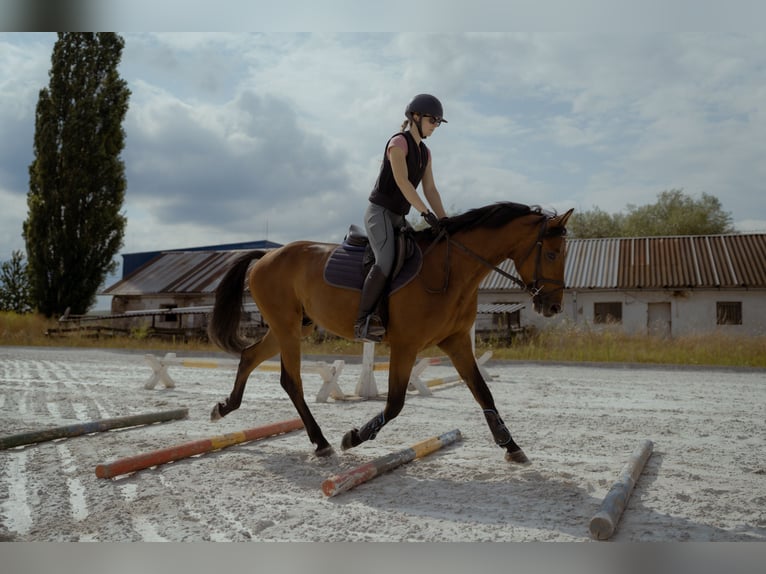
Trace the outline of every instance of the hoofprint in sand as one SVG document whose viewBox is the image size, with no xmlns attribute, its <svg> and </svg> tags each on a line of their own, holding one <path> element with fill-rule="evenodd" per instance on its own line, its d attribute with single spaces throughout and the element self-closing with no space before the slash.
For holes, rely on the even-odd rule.
<svg viewBox="0 0 766 574">
<path fill-rule="evenodd" d="M 383 407 L 380 400 L 315 403 L 313 399 L 322 384 L 320 376 L 305 374 L 304 385 L 309 405 L 328 438 L 336 445 L 336 456 L 319 460 L 302 430 L 253 441 L 109 479 L 97 478 L 95 466 L 125 457 L 297 417 L 276 372 L 253 373 L 241 408 L 215 424 L 208 419 L 212 406 L 231 392 L 233 369 L 174 369 L 175 389 L 143 388 L 151 373 L 141 353 L 106 350 L 0 347 L 0 430 L 2 436 L 94 420 L 188 407 L 188 418 L 79 436 L 0 450 L 0 540 L 31 541 L 591 541 L 588 524 L 636 446 L 648 438 L 655 445 L 613 536 L 612 541 L 766 541 L 766 379 L 764 370 L 686 369 L 622 366 L 605 367 L 489 362 L 490 386 L 501 414 L 533 464 L 521 467 L 504 461 L 503 450 L 494 444 L 480 409 L 463 384 L 446 385 L 429 397 L 411 393 L 400 416 L 385 427 L 375 440 L 343 453 L 338 446 L 344 432 L 367 421 Z M 402 466 L 328 499 L 320 489 L 324 479 L 452 429 L 460 429 L 462 440 Z M 347 392 L 354 392 L 361 365 L 347 362 L 338 383 Z M 453 375 L 450 366 L 434 366 L 432 377 Z M 377 373 L 379 390 L 385 391 L 385 373 Z"/>
</svg>

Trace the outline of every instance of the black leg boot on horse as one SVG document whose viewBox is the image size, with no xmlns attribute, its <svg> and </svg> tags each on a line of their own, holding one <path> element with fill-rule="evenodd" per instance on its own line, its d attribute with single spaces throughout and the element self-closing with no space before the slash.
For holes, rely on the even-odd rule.
<svg viewBox="0 0 766 574">
<path fill-rule="evenodd" d="M 359 312 L 354 327 L 354 338 L 358 341 L 380 342 L 385 334 L 386 330 L 382 320 L 376 309 L 381 298 L 386 288 L 388 278 L 378 265 L 373 265 L 365 279 L 361 294 Z"/>
</svg>

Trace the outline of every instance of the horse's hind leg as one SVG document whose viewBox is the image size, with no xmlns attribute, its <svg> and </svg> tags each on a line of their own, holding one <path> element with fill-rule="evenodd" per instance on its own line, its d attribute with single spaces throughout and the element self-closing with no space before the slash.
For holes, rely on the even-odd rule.
<svg viewBox="0 0 766 574">
<path fill-rule="evenodd" d="M 279 342 L 270 329 L 263 338 L 242 351 L 233 389 L 229 397 L 223 402 L 216 404 L 211 413 L 211 420 L 215 421 L 225 416 L 240 407 L 249 376 L 257 366 L 279 352 Z"/>
<path fill-rule="evenodd" d="M 506 459 L 513 462 L 522 463 L 528 463 L 529 459 L 513 439 L 510 432 L 497 411 L 493 397 L 479 369 L 474 356 L 471 344 L 470 335 L 461 333 L 453 336 L 440 343 L 439 347 L 447 353 L 456 369 L 471 391 L 475 399 L 481 407 L 496 444 L 506 449 Z"/>
</svg>

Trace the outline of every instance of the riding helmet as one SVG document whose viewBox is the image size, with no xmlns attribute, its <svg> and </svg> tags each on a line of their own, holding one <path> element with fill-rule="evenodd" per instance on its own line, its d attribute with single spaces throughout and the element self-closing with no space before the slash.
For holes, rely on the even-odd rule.
<svg viewBox="0 0 766 574">
<path fill-rule="evenodd" d="M 422 115 L 427 115 L 440 118 L 443 123 L 448 123 L 446 119 L 443 118 L 443 108 L 441 103 L 435 96 L 428 94 L 420 94 L 415 96 L 407 106 L 405 112 L 407 118 L 412 119 L 412 113 L 418 113 Z"/>
</svg>

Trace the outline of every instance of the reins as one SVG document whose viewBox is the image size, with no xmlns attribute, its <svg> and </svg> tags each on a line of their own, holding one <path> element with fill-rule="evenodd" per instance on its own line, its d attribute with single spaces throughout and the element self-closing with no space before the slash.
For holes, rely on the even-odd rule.
<svg viewBox="0 0 766 574">
<path fill-rule="evenodd" d="M 436 290 L 426 287 L 426 291 L 432 294 L 446 293 L 449 285 L 450 265 L 450 245 L 454 245 L 483 265 L 515 283 L 534 298 L 540 293 L 544 285 L 538 283 L 543 279 L 540 275 L 542 258 L 542 241 L 547 231 L 548 218 L 544 218 L 537 240 L 524 257 L 522 263 L 531 255 L 536 246 L 538 253 L 535 268 L 535 274 L 531 287 L 520 279 L 488 261 L 483 257 L 449 235 L 446 229 L 442 228 L 423 254 L 423 258 L 446 236 L 447 244 L 444 266 L 444 280 L 441 288 Z M 563 290 L 563 281 L 551 279 L 545 279 L 549 282 L 560 283 Z"/>
<path fill-rule="evenodd" d="M 528 287 L 523 281 L 500 268 L 500 267 L 494 265 L 467 247 L 453 238 L 449 238 L 449 242 L 462 250 L 467 254 L 487 267 L 515 283 L 526 291 L 529 291 Z M 533 297 L 537 292 L 537 291 L 533 292 Z"/>
</svg>

